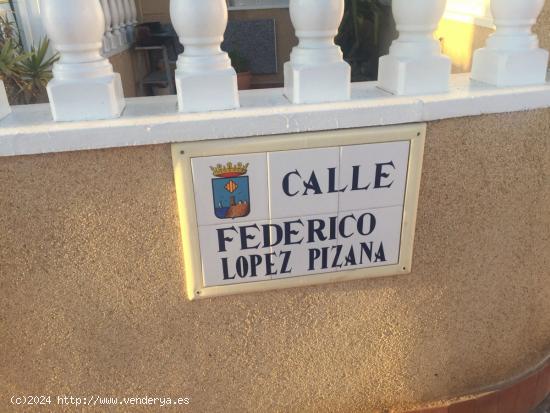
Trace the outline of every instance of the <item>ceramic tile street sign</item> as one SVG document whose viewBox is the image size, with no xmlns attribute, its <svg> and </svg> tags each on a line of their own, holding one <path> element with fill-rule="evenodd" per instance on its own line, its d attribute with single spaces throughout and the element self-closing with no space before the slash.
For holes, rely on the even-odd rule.
<svg viewBox="0 0 550 413">
<path fill-rule="evenodd" d="M 242 139 L 225 142 L 223 146 L 218 142 L 205 142 L 173 145 L 173 154 L 178 200 L 182 225 L 187 290 L 190 298 L 196 298 L 380 276 L 408 273 L 411 269 L 412 246 L 426 125 L 408 126 L 294 135 L 272 138 Z"/>
</svg>

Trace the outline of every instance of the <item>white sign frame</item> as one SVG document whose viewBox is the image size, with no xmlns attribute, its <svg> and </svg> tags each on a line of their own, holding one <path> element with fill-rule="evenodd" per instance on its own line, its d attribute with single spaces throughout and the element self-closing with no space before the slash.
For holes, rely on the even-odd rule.
<svg viewBox="0 0 550 413">
<path fill-rule="evenodd" d="M 267 137 L 257 137 L 172 144 L 172 152 L 182 240 L 186 291 L 190 300 L 237 294 L 315 285 L 369 278 L 374 278 L 406 274 L 411 272 L 414 239 L 426 133 L 426 123 L 418 124 L 330 131 L 326 132 L 292 134 Z M 333 147 L 391 142 L 410 141 L 410 150 L 401 233 L 401 244 L 398 263 L 386 266 L 357 269 L 346 271 L 301 276 L 297 277 L 209 287 L 205 287 L 203 281 L 199 236 L 194 193 L 194 186 L 191 162 L 193 158 L 214 156 Z"/>
</svg>

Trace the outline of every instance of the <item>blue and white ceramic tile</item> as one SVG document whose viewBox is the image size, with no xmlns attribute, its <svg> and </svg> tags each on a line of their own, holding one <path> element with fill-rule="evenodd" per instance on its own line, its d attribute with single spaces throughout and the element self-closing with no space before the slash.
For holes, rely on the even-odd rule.
<svg viewBox="0 0 550 413">
<path fill-rule="evenodd" d="M 277 279 L 319 274 L 333 271 L 327 262 L 323 262 L 323 257 L 327 256 L 337 243 L 338 234 L 334 227 L 330 225 L 331 220 L 336 221 L 337 215 L 310 216 L 271 220 L 272 251 L 287 261 L 285 267 L 272 279 Z"/>
<path fill-rule="evenodd" d="M 269 202 L 267 172 L 267 157 L 265 153 L 255 154 L 230 155 L 196 158 L 192 159 L 192 167 L 196 205 L 197 220 L 199 226 L 265 220 L 269 220 Z"/>
<path fill-rule="evenodd" d="M 272 259 L 265 256 L 271 252 L 271 248 L 265 246 L 264 231 L 267 235 L 267 241 L 269 241 L 269 227 L 263 228 L 264 223 L 268 225 L 268 221 L 258 221 L 260 222 L 242 223 L 229 222 L 221 225 L 199 227 L 200 248 L 204 282 L 205 287 L 264 281 L 271 279 L 270 270 L 267 263 Z"/>
<path fill-rule="evenodd" d="M 271 194 L 270 203 L 272 219 L 338 213 L 338 195 L 336 191 L 339 180 L 339 163 L 340 151 L 338 147 L 332 148 L 312 149 L 276 152 L 268 153 L 269 181 Z"/>
<path fill-rule="evenodd" d="M 384 266 L 397 264 L 399 260 L 401 233 L 403 213 L 403 206 L 385 208 L 351 211 L 339 213 L 339 221 L 342 226 L 339 237 L 338 244 L 342 248 L 338 252 L 339 256 L 335 271 L 345 271 L 363 268 Z"/>
<path fill-rule="evenodd" d="M 340 188 L 347 188 L 339 196 L 339 212 L 361 209 L 403 205 L 407 180 L 410 145 L 410 141 L 399 141 L 384 143 L 346 146 L 341 148 L 340 175 Z"/>
</svg>

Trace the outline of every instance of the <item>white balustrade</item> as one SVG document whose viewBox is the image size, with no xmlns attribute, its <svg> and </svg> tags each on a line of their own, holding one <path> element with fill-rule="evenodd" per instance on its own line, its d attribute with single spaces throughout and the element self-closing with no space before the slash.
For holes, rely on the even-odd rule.
<svg viewBox="0 0 550 413">
<path fill-rule="evenodd" d="M 220 47 L 227 24 L 228 16 L 226 0 L 211 0 L 207 1 L 187 0 L 171 0 L 170 11 L 173 25 L 185 49 L 178 59 L 176 74 L 176 82 L 178 97 L 179 112 L 195 112 L 232 109 L 239 107 L 239 102 L 236 73 L 232 66 L 227 53 L 223 52 Z"/>
<path fill-rule="evenodd" d="M 3 81 L 1 79 L 0 82 L 0 119 L 1 119 L 7 116 L 11 111 Z"/>
<path fill-rule="evenodd" d="M 394 94 L 403 95 L 442 93 L 448 91 L 451 71 L 451 62 L 449 58 L 441 54 L 441 45 L 433 36 L 443 15 L 447 0 L 393 0 L 392 7 L 394 17 L 399 34 L 399 38 L 392 43 L 389 55 L 381 57 L 379 65 L 379 87 Z"/>
<path fill-rule="evenodd" d="M 138 14 L 135 0 L 129 0 L 132 12 L 132 22 L 135 28 L 139 22 L 138 21 Z"/>
<path fill-rule="evenodd" d="M 137 29 L 138 21 L 137 17 L 138 17 L 136 4 L 134 0 L 128 0 L 129 2 L 131 13 L 131 22 L 133 29 L 133 42 L 137 41 L 136 40 L 137 34 Z"/>
<path fill-rule="evenodd" d="M 496 32 L 488 39 L 486 47 L 475 51 L 472 70 L 472 79 L 501 87 L 544 84 L 546 80 L 549 54 L 546 50 L 539 48 L 539 41 L 537 36 L 532 32 L 532 28 L 541 12 L 545 2 L 544 0 L 491 0 L 491 7 L 492 13 L 496 27 Z"/>
<path fill-rule="evenodd" d="M 295 28 L 299 43 L 292 51 L 290 61 L 285 64 L 284 72 L 285 82 L 285 95 L 292 103 L 315 103 L 341 101 L 350 99 L 351 68 L 343 59 L 342 51 L 334 42 L 344 11 L 344 0 L 290 0 L 290 13 L 292 22 Z"/>
<path fill-rule="evenodd" d="M 100 53 L 102 46 L 105 53 L 119 51 L 134 41 L 138 15 L 135 0 L 40 0 L 44 26 L 55 47 L 60 53 L 60 60 L 53 67 L 53 78 L 47 88 L 55 121 L 68 121 L 115 118 L 126 108 L 120 76 Z M 220 49 L 228 18 L 226 0 L 171 0 L 170 13 L 174 27 L 185 50 L 178 58 L 176 74 L 179 112 L 199 112 L 239 108 L 237 78 L 227 53 Z M 284 94 L 293 104 L 318 103 L 350 100 L 351 71 L 334 39 L 344 14 L 344 0 L 290 0 L 290 14 L 299 41 L 284 69 Z M 392 8 L 399 36 L 392 44 L 388 55 L 380 58 L 378 87 L 397 95 L 416 95 L 448 92 L 452 61 L 441 53 L 441 45 L 433 35 L 445 11 L 446 0 L 393 0 Z M 486 47 L 475 52 L 471 79 L 500 87 L 545 84 L 547 75 L 549 52 L 540 48 L 538 38 L 531 30 L 542 10 L 545 0 L 490 0 L 497 31 L 487 41 Z M 0 119 L 11 112 L 4 86 L 0 80 Z"/>
<path fill-rule="evenodd" d="M 134 28 L 132 14 L 131 6 L 129 0 L 122 0 L 123 10 L 124 10 L 125 22 L 126 37 L 128 44 L 132 44 L 134 40 Z"/>
<path fill-rule="evenodd" d="M 118 50 L 125 46 L 124 38 L 125 40 L 125 34 L 122 30 L 121 24 L 122 18 L 119 8 L 118 4 L 118 0 L 108 0 L 110 8 L 111 13 L 113 30 L 114 38 L 114 49 Z"/>
<path fill-rule="evenodd" d="M 112 19 L 109 5 L 108 0 L 101 0 L 101 5 L 103 10 L 105 21 L 105 31 L 103 41 L 103 49 L 104 53 L 108 53 L 112 50 L 117 49 L 114 46 L 114 37 L 112 31 Z"/>
<path fill-rule="evenodd" d="M 123 0 L 116 0 L 116 3 L 119 15 L 120 23 L 120 28 L 122 40 L 122 46 L 125 50 L 126 49 L 128 45 L 128 41 L 126 16 L 124 8 Z"/>
<path fill-rule="evenodd" d="M 53 72 L 54 77 L 47 86 L 53 116 L 56 121 L 70 121 L 114 118 L 120 116 L 125 104 L 120 75 L 114 72 L 111 64 L 100 53 L 105 25 L 105 20 L 99 0 L 41 0 L 40 2 L 44 26 L 55 47 L 60 53 L 60 60 L 54 65 Z"/>
</svg>

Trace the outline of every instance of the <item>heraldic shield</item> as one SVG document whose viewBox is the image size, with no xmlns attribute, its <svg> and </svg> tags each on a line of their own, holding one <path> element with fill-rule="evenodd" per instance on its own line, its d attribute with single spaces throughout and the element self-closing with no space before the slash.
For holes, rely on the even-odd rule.
<svg viewBox="0 0 550 413">
<path fill-rule="evenodd" d="M 249 178 L 247 175 L 249 164 L 227 162 L 226 166 L 219 164 L 211 168 L 213 174 L 216 178 L 212 178 L 212 185 L 214 209 L 216 217 L 220 219 L 232 219 L 246 217 L 250 212 L 250 197 Z"/>
</svg>

